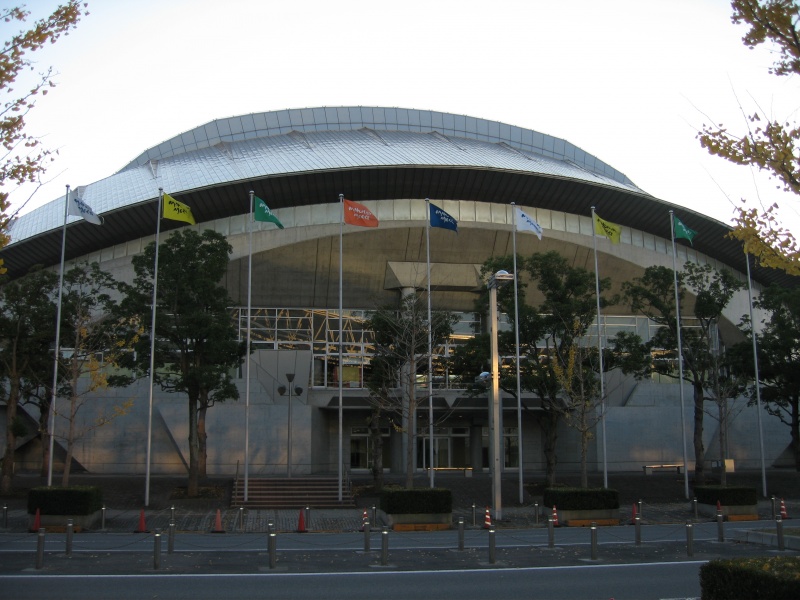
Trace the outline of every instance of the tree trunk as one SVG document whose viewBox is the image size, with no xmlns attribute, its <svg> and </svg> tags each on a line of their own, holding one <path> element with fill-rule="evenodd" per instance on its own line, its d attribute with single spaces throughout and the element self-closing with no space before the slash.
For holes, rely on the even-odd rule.
<svg viewBox="0 0 800 600">
<path fill-rule="evenodd" d="M 727 485 L 726 460 L 727 455 L 726 451 L 727 441 L 727 403 L 725 399 L 718 399 L 719 417 L 719 444 L 720 466 L 720 484 L 723 486 Z"/>
<path fill-rule="evenodd" d="M 587 465 L 588 459 L 588 445 L 591 432 L 587 426 L 586 411 L 585 405 L 581 407 L 581 430 L 580 428 L 581 438 L 581 488 L 588 489 L 588 469 Z"/>
<path fill-rule="evenodd" d="M 370 437 L 372 460 L 372 466 L 373 484 L 375 491 L 380 492 L 383 486 L 383 439 L 381 434 L 380 419 L 380 408 L 376 407 L 373 411 L 370 422 Z"/>
<path fill-rule="evenodd" d="M 66 488 L 69 484 L 69 480 L 71 471 L 71 464 L 74 451 L 76 417 L 78 405 L 78 398 L 77 394 L 78 384 L 77 374 L 73 379 L 71 388 L 69 413 L 68 422 L 68 430 L 66 442 L 66 454 L 63 471 L 61 485 Z"/>
<path fill-rule="evenodd" d="M 540 420 L 540 424 L 543 432 L 544 452 L 546 464 L 546 481 L 548 486 L 553 486 L 556 482 L 556 471 L 557 461 L 556 446 L 558 435 L 557 427 L 558 423 L 558 414 L 553 410 L 546 410 Z"/>
<path fill-rule="evenodd" d="M 693 385 L 694 409 L 694 429 L 693 440 L 695 452 L 695 484 L 700 484 L 705 483 L 705 472 L 704 468 L 705 452 L 703 441 L 704 395 L 703 385 L 695 381 Z"/>
<path fill-rule="evenodd" d="M 201 401 L 198 411 L 197 427 L 198 447 L 198 479 L 201 480 L 207 478 L 207 447 L 206 418 L 208 407 L 207 403 Z"/>
<path fill-rule="evenodd" d="M 0 484 L 0 489 L 3 494 L 8 494 L 11 490 L 11 486 L 14 470 L 16 440 L 15 429 L 19 396 L 19 383 L 17 378 L 12 378 L 7 402 L 6 415 L 6 437 L 5 452 L 2 461 L 2 480 Z"/>
<path fill-rule="evenodd" d="M 197 497 L 199 493 L 198 478 L 199 463 L 198 462 L 199 449 L 197 407 L 197 398 L 190 396 L 189 401 L 189 466 L 187 492 L 187 497 Z"/>
<path fill-rule="evenodd" d="M 796 471 L 800 472 L 800 400 L 797 395 L 790 397 L 791 417 L 791 441 Z"/>
<path fill-rule="evenodd" d="M 416 409 L 417 403 L 415 381 L 416 364 L 413 360 L 408 366 L 405 375 L 405 393 L 408 401 L 407 426 L 405 433 L 406 439 L 406 468 L 405 489 L 413 489 L 414 485 L 414 476 L 415 466 L 413 458 L 414 456 L 414 448 L 416 441 L 415 433 L 416 429 Z"/>
</svg>

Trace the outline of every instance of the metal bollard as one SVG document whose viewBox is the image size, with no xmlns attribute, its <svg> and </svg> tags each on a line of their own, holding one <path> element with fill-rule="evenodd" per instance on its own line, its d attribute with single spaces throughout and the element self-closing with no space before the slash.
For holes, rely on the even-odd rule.
<svg viewBox="0 0 800 600">
<path fill-rule="evenodd" d="M 496 547 L 495 532 L 494 528 L 489 530 L 489 564 L 496 564 Z"/>
<path fill-rule="evenodd" d="M 718 542 L 724 542 L 724 534 L 723 517 L 722 513 L 718 511 L 716 516 L 718 532 Z"/>
<path fill-rule="evenodd" d="M 783 528 L 783 523 L 782 519 L 779 515 L 776 521 L 776 528 L 778 547 L 778 551 L 784 551 L 785 549 L 784 533 Z"/>
<path fill-rule="evenodd" d="M 464 521 L 463 517 L 459 517 L 458 522 L 458 550 L 463 552 L 464 548 Z"/>
<path fill-rule="evenodd" d="M 369 552 L 371 548 L 370 545 L 371 541 L 370 536 L 371 531 L 370 528 L 370 521 L 365 521 L 363 525 L 364 537 L 364 552 Z"/>
<path fill-rule="evenodd" d="M 311 510 L 310 506 L 306 506 L 305 509 L 305 523 L 307 530 L 311 530 Z"/>
<path fill-rule="evenodd" d="M 377 509 L 376 505 L 372 505 L 371 509 L 372 511 L 372 522 L 376 524 L 377 524 Z"/>
<path fill-rule="evenodd" d="M 642 506 L 643 502 L 640 498 L 637 503 L 637 514 L 640 516 L 642 516 Z"/>
<path fill-rule="evenodd" d="M 267 523 L 267 533 L 273 533 L 274 529 L 274 524 L 272 520 L 269 520 Z"/>
<path fill-rule="evenodd" d="M 3 528 L 7 529 L 8 527 L 8 508 L 6 504 L 4 504 L 3 507 Z"/>
<path fill-rule="evenodd" d="M 101 509 L 101 530 L 105 532 L 106 526 L 106 508 L 104 504 Z"/>
<path fill-rule="evenodd" d="M 552 548 L 555 546 L 554 539 L 554 523 L 552 517 L 548 517 L 548 547 Z"/>
<path fill-rule="evenodd" d="M 539 505 L 537 501 L 536 503 L 534 503 L 535 523 L 537 525 L 539 524 L 539 520 L 540 516 L 539 511 Z"/>
<path fill-rule="evenodd" d="M 239 507 L 238 517 L 239 523 L 239 530 L 242 531 L 244 530 L 244 507 Z"/>
<path fill-rule="evenodd" d="M 173 504 L 170 509 L 170 521 L 174 521 L 175 519 L 175 507 Z"/>
<path fill-rule="evenodd" d="M 693 528 L 692 523 L 687 521 L 686 528 L 687 550 L 687 557 L 693 557 L 694 554 L 693 549 Z"/>
<path fill-rule="evenodd" d="M 73 529 L 74 525 L 72 519 L 68 519 L 66 527 L 66 542 L 65 553 L 67 557 L 71 557 L 72 553 L 73 537 Z"/>
<path fill-rule="evenodd" d="M 772 520 L 776 520 L 778 515 L 777 511 L 776 498 L 773 494 L 773 496 L 771 496 L 771 508 Z"/>
<path fill-rule="evenodd" d="M 159 529 L 156 529 L 154 536 L 154 570 L 160 570 L 161 548 L 161 534 Z"/>
<path fill-rule="evenodd" d="M 35 566 L 36 569 L 39 570 L 43 568 L 44 556 L 45 530 L 45 528 L 41 528 L 38 530 L 37 541 L 37 548 Z"/>
<path fill-rule="evenodd" d="M 694 519 L 697 520 L 698 518 L 698 505 L 697 498 L 693 496 L 692 502 Z"/>
<path fill-rule="evenodd" d="M 175 533 L 176 527 L 175 522 L 171 521 L 169 524 L 168 533 L 168 554 L 173 554 L 174 550 Z"/>
<path fill-rule="evenodd" d="M 591 554 L 591 560 L 598 560 L 597 535 L 597 525 L 593 522 L 590 528 Z"/>
<path fill-rule="evenodd" d="M 472 526 L 475 527 L 476 525 L 476 506 L 474 502 L 473 501 L 472 508 Z"/>
<path fill-rule="evenodd" d="M 634 520 L 635 530 L 635 545 L 640 547 L 641 543 L 641 526 L 640 517 L 637 515 Z"/>
<path fill-rule="evenodd" d="M 268 542 L 269 566 L 270 569 L 276 569 L 276 533 L 269 533 Z"/>
<path fill-rule="evenodd" d="M 389 536 L 388 527 L 384 526 L 382 530 L 381 539 L 382 539 L 381 560 L 381 565 L 384 566 L 388 565 Z"/>
</svg>

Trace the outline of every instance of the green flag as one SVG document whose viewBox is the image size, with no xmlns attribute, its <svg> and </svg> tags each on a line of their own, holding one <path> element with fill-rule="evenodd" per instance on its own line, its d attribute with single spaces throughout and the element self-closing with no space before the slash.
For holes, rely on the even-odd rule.
<svg viewBox="0 0 800 600">
<path fill-rule="evenodd" d="M 692 241 L 697 232 L 687 227 L 677 216 L 673 215 L 674 236 L 676 240 L 680 238 L 686 239 L 693 245 Z"/>
<path fill-rule="evenodd" d="M 283 225 L 280 221 L 271 211 L 264 201 L 259 198 L 254 196 L 255 207 L 254 208 L 254 217 L 256 221 L 267 222 L 272 222 L 280 229 L 284 229 Z"/>
</svg>

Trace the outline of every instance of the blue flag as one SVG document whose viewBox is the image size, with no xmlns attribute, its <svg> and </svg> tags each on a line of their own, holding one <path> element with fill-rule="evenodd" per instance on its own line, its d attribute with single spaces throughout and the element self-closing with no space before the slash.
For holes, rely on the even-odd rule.
<svg viewBox="0 0 800 600">
<path fill-rule="evenodd" d="M 438 227 L 448 229 L 457 232 L 457 220 L 445 211 L 439 208 L 432 203 L 430 203 L 430 223 L 431 227 Z"/>
</svg>

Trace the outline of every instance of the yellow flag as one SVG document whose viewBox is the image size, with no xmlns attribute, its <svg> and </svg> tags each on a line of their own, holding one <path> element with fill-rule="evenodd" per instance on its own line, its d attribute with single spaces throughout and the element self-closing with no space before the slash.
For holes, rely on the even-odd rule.
<svg viewBox="0 0 800 600">
<path fill-rule="evenodd" d="M 194 225 L 196 223 L 189 206 L 176 200 L 168 194 L 164 193 L 164 197 L 163 218 L 186 222 Z"/>
<path fill-rule="evenodd" d="M 595 213 L 594 216 L 594 223 L 595 233 L 606 237 L 614 244 L 618 244 L 620 241 L 621 227 L 617 225 L 602 219 Z"/>
</svg>

